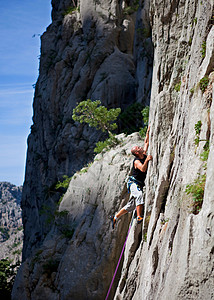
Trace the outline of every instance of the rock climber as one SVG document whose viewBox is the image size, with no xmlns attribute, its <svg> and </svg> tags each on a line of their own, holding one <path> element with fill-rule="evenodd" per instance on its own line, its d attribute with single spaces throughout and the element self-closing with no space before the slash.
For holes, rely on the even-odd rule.
<svg viewBox="0 0 214 300">
<path fill-rule="evenodd" d="M 136 146 L 132 147 L 131 152 L 135 157 L 133 161 L 133 165 L 132 167 L 131 174 L 128 180 L 127 187 L 131 194 L 128 202 L 120 211 L 113 216 L 111 216 L 112 228 L 114 229 L 115 225 L 117 221 L 120 217 L 128 212 L 132 212 L 136 206 L 137 220 L 138 225 L 143 221 L 142 213 L 143 207 L 143 190 L 145 178 L 146 178 L 148 163 L 152 159 L 152 155 L 146 155 L 149 144 L 149 136 L 150 124 L 147 129 L 146 136 L 144 142 L 144 147 Z"/>
</svg>

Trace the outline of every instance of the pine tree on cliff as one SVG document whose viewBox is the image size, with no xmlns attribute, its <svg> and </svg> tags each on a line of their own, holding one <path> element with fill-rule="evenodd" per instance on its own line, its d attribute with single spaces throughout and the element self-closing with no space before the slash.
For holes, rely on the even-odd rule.
<svg viewBox="0 0 214 300">
<path fill-rule="evenodd" d="M 105 142 L 99 142 L 95 145 L 98 146 L 93 150 L 96 152 L 101 152 L 100 149 L 102 148 L 114 146 L 114 144 L 118 144 L 118 140 L 117 140 L 112 132 L 114 130 L 117 128 L 117 124 L 114 122 L 117 118 L 121 111 L 121 108 L 113 108 L 108 110 L 105 106 L 102 106 L 100 100 L 92 101 L 89 99 L 79 103 L 73 111 L 73 115 L 72 116 L 73 120 L 82 123 L 87 123 L 90 127 L 94 127 L 99 130 L 101 130 L 108 133 L 109 137 Z"/>
</svg>

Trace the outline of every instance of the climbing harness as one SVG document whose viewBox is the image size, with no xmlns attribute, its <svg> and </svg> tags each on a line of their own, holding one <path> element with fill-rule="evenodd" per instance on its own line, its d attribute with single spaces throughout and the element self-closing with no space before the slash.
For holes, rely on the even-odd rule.
<svg viewBox="0 0 214 300">
<path fill-rule="evenodd" d="M 135 213 L 133 213 L 133 214 L 130 226 L 128 232 L 126 239 L 121 252 L 116 268 L 111 282 L 107 295 L 105 299 L 106 300 L 108 299 L 113 283 L 118 269 L 123 253 L 124 252 L 126 243 L 131 229 L 132 224 L 134 219 Z"/>
<path fill-rule="evenodd" d="M 141 183 L 134 178 L 133 176 L 129 176 L 127 183 L 128 194 L 129 192 L 130 194 L 130 187 L 132 183 L 135 183 L 136 184 L 138 189 L 142 189 L 141 188 L 142 183 Z"/>
</svg>

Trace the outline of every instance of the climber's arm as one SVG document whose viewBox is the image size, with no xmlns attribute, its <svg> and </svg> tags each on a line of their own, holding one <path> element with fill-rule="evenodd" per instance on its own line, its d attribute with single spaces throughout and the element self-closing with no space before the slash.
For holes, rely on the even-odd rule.
<svg viewBox="0 0 214 300">
<path fill-rule="evenodd" d="M 144 142 L 144 148 L 143 149 L 145 152 L 146 153 L 148 149 L 149 145 L 149 137 L 150 125 L 149 125 L 147 130 L 146 135 Z"/>
<path fill-rule="evenodd" d="M 148 165 L 148 163 L 151 159 L 152 161 L 152 156 L 150 155 L 148 155 L 144 163 L 142 164 L 139 160 L 135 160 L 134 164 L 135 168 L 139 169 L 141 172 L 146 172 Z"/>
</svg>

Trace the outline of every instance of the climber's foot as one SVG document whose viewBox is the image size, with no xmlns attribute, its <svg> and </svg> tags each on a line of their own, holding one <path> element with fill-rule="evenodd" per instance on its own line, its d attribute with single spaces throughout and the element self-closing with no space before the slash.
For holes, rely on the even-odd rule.
<svg viewBox="0 0 214 300">
<path fill-rule="evenodd" d="M 143 221 L 143 217 L 138 216 L 137 219 L 137 223 L 139 224 Z"/>
<path fill-rule="evenodd" d="M 114 229 L 115 228 L 116 220 L 114 216 L 112 216 L 110 217 L 112 225 L 112 229 Z"/>
</svg>

